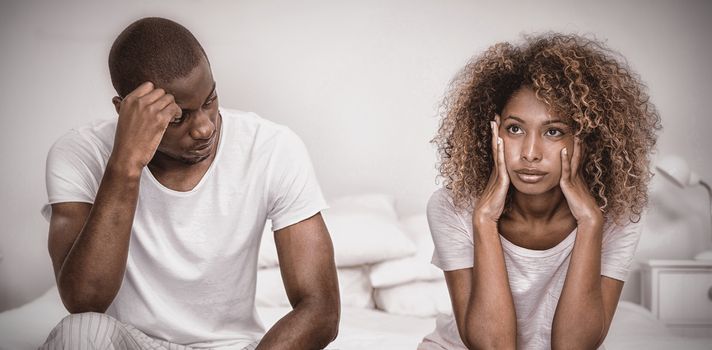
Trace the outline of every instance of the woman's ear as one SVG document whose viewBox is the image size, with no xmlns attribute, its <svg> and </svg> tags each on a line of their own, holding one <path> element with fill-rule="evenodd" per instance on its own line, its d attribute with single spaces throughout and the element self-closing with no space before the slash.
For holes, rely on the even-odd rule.
<svg viewBox="0 0 712 350">
<path fill-rule="evenodd" d="M 112 102 L 114 106 L 117 113 L 117 115 L 120 111 L 120 106 L 123 99 L 122 98 L 118 96 L 114 96 L 112 99 Z"/>
</svg>

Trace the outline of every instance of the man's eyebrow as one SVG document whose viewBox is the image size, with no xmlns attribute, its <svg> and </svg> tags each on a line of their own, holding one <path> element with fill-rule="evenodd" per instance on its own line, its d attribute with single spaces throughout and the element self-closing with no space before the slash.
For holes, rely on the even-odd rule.
<svg viewBox="0 0 712 350">
<path fill-rule="evenodd" d="M 216 90 L 216 82 L 213 82 L 212 88 L 210 92 L 204 101 L 206 102 L 212 97 Z"/>
<path fill-rule="evenodd" d="M 203 103 L 206 103 L 214 94 L 216 90 L 216 82 L 213 82 L 213 84 L 210 92 L 206 98 L 205 98 Z M 180 106 L 181 102 L 182 101 L 177 100 L 174 102 Z M 184 108 L 181 109 L 184 111 L 192 111 L 192 110 Z"/>
</svg>

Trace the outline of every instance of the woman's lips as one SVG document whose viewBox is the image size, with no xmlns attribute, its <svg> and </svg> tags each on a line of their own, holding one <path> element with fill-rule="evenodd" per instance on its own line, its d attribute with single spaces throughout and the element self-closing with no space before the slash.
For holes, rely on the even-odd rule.
<svg viewBox="0 0 712 350">
<path fill-rule="evenodd" d="M 518 170 L 514 170 L 517 176 L 522 182 L 529 183 L 534 183 L 538 182 L 545 177 L 547 173 L 533 169 L 522 169 Z"/>
</svg>

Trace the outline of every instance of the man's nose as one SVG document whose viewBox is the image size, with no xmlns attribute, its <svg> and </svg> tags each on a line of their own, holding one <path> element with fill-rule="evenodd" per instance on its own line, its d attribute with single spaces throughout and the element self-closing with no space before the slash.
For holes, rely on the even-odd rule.
<svg viewBox="0 0 712 350">
<path fill-rule="evenodd" d="M 191 137 L 198 140 L 203 139 L 207 139 L 211 137 L 215 131 L 215 124 L 210 115 L 207 111 L 197 111 L 193 118 L 190 119 L 192 123 L 190 133 Z"/>
</svg>

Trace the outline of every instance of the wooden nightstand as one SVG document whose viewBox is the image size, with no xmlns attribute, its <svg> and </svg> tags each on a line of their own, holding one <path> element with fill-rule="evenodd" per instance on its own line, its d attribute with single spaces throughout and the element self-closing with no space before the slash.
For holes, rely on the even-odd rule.
<svg viewBox="0 0 712 350">
<path fill-rule="evenodd" d="M 680 335 L 691 336 L 712 337 L 712 261 L 678 260 L 650 260 L 641 264 L 641 297 L 642 305 L 646 307 L 673 332 Z"/>
</svg>

